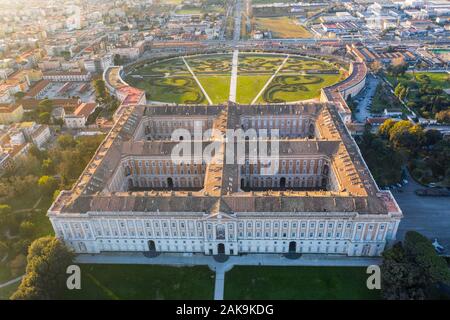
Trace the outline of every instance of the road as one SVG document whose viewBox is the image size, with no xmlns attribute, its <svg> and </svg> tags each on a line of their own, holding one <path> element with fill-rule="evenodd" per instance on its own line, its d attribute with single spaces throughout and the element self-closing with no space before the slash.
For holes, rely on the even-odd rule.
<svg viewBox="0 0 450 320">
<path fill-rule="evenodd" d="M 233 40 L 235 43 L 239 41 L 240 40 L 241 24 L 241 12 L 242 0 L 236 0 L 235 8 L 234 21 Z"/>
<path fill-rule="evenodd" d="M 224 23 L 221 29 L 219 36 L 219 40 L 221 41 L 225 41 L 225 34 L 227 26 L 228 17 L 232 14 L 233 8 L 231 1 L 228 1 L 227 4 L 226 14 L 224 19 Z"/>
<path fill-rule="evenodd" d="M 233 54 L 232 63 L 232 68 L 230 84 L 230 89 L 229 98 L 228 100 L 232 102 L 236 102 L 237 82 L 238 66 L 239 52 L 238 50 L 234 50 Z"/>
<path fill-rule="evenodd" d="M 439 242 L 446 248 L 446 255 L 450 254 L 450 199 L 447 197 L 427 197 L 417 196 L 414 191 L 423 187 L 417 183 L 408 175 L 409 184 L 399 189 L 403 191 L 394 190 L 392 192 L 403 212 L 404 216 L 399 226 L 397 236 L 398 240 L 402 240 L 407 231 L 412 230 L 419 232 L 427 237 L 431 239 L 437 238 Z"/>
<path fill-rule="evenodd" d="M 358 103 L 358 110 L 355 114 L 356 121 L 361 123 L 365 123 L 366 119 L 370 116 L 370 112 L 371 102 L 375 93 L 379 81 L 377 77 L 376 79 L 373 75 L 369 74 L 366 79 L 366 85 L 363 91 L 354 98 L 362 100 Z"/>
</svg>

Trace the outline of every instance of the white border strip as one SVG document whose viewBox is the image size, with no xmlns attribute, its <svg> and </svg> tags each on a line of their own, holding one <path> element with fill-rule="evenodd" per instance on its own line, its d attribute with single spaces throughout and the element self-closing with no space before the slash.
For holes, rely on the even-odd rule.
<svg viewBox="0 0 450 320">
<path fill-rule="evenodd" d="M 250 105 L 254 105 L 261 95 L 266 89 L 270 83 L 271 83 L 274 78 L 283 67 L 286 63 L 290 56 L 289 54 L 288 54 L 282 63 L 277 69 L 274 73 L 268 80 L 264 86 L 258 94 L 253 100 Z"/>
<path fill-rule="evenodd" d="M 213 103 L 210 98 L 209 96 L 201 84 L 197 77 L 194 73 L 192 69 L 190 67 L 185 59 L 185 57 L 182 57 L 182 59 L 186 66 L 188 70 L 191 74 L 201 90 L 205 96 L 208 101 L 209 105 L 213 105 Z"/>
</svg>

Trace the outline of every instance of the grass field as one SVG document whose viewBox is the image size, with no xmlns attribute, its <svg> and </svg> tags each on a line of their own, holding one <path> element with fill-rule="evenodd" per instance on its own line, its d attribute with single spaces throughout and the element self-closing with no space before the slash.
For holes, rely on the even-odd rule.
<svg viewBox="0 0 450 320">
<path fill-rule="evenodd" d="M 189 7 L 184 7 L 181 9 L 175 11 L 176 14 L 183 15 L 201 15 L 207 13 L 212 14 L 210 13 L 214 13 L 219 14 L 224 12 L 224 8 L 223 7 L 210 5 L 205 8 Z"/>
<path fill-rule="evenodd" d="M 204 95 L 191 75 L 179 75 L 181 76 L 165 77 L 152 77 L 137 81 L 133 80 L 128 80 L 129 84 L 145 91 L 147 96 L 147 100 L 183 104 L 198 104 L 207 103 Z"/>
<path fill-rule="evenodd" d="M 243 104 L 251 103 L 264 86 L 266 82 L 267 82 L 271 75 L 267 74 L 268 75 L 239 75 L 237 82 L 237 91 L 236 95 L 237 101 Z"/>
<path fill-rule="evenodd" d="M 380 299 L 379 291 L 371 291 L 367 289 L 366 284 L 367 275 L 364 268 L 348 267 L 267 267 L 239 266 L 226 273 L 226 277 L 224 295 L 225 299 L 245 300 L 254 299 L 274 300 L 283 299 Z"/>
<path fill-rule="evenodd" d="M 306 100 L 316 98 L 320 95 L 320 90 L 324 87 L 337 83 L 341 78 L 341 74 L 312 74 L 310 75 L 279 75 L 275 77 L 258 100 L 259 103 L 280 103 L 292 101 Z"/>
<path fill-rule="evenodd" d="M 227 102 L 229 97 L 230 86 L 230 82 L 231 76 L 227 75 L 228 76 L 197 76 L 200 82 L 204 89 L 208 94 L 213 103 L 221 104 Z"/>
<path fill-rule="evenodd" d="M 284 54 L 280 56 L 266 55 L 255 55 L 242 54 L 239 55 L 238 72 L 239 74 L 248 73 L 252 74 L 259 73 L 264 73 L 273 74 L 282 63 L 285 58 Z"/>
<path fill-rule="evenodd" d="M 137 68 L 137 69 L 130 73 L 126 80 L 127 81 L 134 75 L 149 75 L 158 76 L 156 75 L 162 76 L 179 75 L 190 74 L 183 60 L 179 58 L 174 58 L 176 59 L 171 59 L 160 62 L 145 64 Z"/>
<path fill-rule="evenodd" d="M 295 0 L 252 0 L 252 4 L 267 4 L 280 3 L 280 2 L 284 3 L 288 3 L 299 2 Z"/>
<path fill-rule="evenodd" d="M 207 55 L 199 57 L 195 57 L 185 58 L 194 73 L 199 74 L 205 73 L 208 74 L 218 74 L 225 73 L 230 74 L 231 71 L 232 55 Z"/>
<path fill-rule="evenodd" d="M 288 17 L 275 17 L 265 18 L 260 17 L 255 19 L 256 29 L 266 31 L 264 30 L 268 30 L 272 32 L 272 38 L 308 38 L 312 37 L 311 33 L 304 27 L 296 23 L 295 20 Z"/>
<path fill-rule="evenodd" d="M 388 75 L 387 78 L 391 84 L 395 87 L 399 82 L 403 82 L 412 80 L 414 75 L 417 79 L 420 75 L 427 75 L 430 79 L 430 84 L 432 87 L 446 89 L 450 88 L 450 83 L 449 78 L 450 74 L 445 72 L 415 72 L 415 74 L 409 72 L 402 76 L 395 77 Z"/>
<path fill-rule="evenodd" d="M 68 290 L 62 298 L 65 299 L 101 299 L 105 300 L 128 299 L 139 299 L 164 300 L 181 299 L 185 300 L 198 299 L 212 299 L 214 287 L 214 274 L 206 267 L 177 267 L 161 266 L 139 265 L 81 265 L 81 290 Z"/>
<path fill-rule="evenodd" d="M 184 104 L 206 104 L 208 101 L 181 58 L 174 58 L 169 60 L 145 64 L 132 71 L 125 79 L 131 86 L 137 87 L 146 91 L 148 101 L 155 101 Z M 326 86 L 331 85 L 342 79 L 336 66 L 328 62 L 309 58 L 292 56 L 260 97 L 257 103 L 279 103 L 297 101 L 317 98 L 320 94 L 320 89 Z M 238 103 L 246 104 L 251 103 L 269 79 L 284 61 L 287 56 L 282 54 L 278 55 L 255 53 L 239 53 L 237 90 L 236 94 Z M 186 60 L 192 70 L 197 77 L 213 103 L 226 103 L 229 97 L 232 61 L 232 57 L 229 53 L 187 57 Z"/>
<path fill-rule="evenodd" d="M 286 63 L 280 71 L 280 73 L 297 73 L 308 70 L 318 70 L 322 71 L 326 70 L 333 71 L 337 71 L 337 68 L 333 65 L 327 62 L 319 60 L 295 57 L 290 57 L 286 62 Z"/>
<path fill-rule="evenodd" d="M 18 283 L 15 283 L 3 288 L 0 288 L 0 300 L 8 300 L 11 295 L 16 291 L 20 283 L 21 282 L 16 282 Z"/>
</svg>

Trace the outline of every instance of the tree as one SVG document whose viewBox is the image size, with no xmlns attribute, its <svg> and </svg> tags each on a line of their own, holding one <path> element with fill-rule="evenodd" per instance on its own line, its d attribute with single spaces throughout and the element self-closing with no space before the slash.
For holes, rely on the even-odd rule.
<svg viewBox="0 0 450 320">
<path fill-rule="evenodd" d="M 379 134 L 386 138 L 389 138 L 390 136 L 390 131 L 394 125 L 395 125 L 396 121 L 392 119 L 386 119 L 380 127 L 378 133 L 379 131 Z"/>
<path fill-rule="evenodd" d="M 60 135 L 57 139 L 57 143 L 60 148 L 64 150 L 69 149 L 75 147 L 76 143 L 75 139 L 70 135 L 66 134 L 64 135 Z"/>
<path fill-rule="evenodd" d="M 391 146 L 378 136 L 371 133 L 370 130 L 365 130 L 363 135 L 358 139 L 361 151 L 366 162 L 370 169 L 372 174 L 379 185 L 382 186 L 390 185 L 394 183 L 398 183 L 401 179 L 401 168 L 403 163 L 403 159 L 399 153 L 394 150 Z"/>
<path fill-rule="evenodd" d="M 42 192 L 44 194 L 48 196 L 52 195 L 57 188 L 58 187 L 58 183 L 54 177 L 53 176 L 43 175 L 45 176 L 41 176 L 38 181 L 38 185 Z"/>
<path fill-rule="evenodd" d="M 407 92 L 407 88 L 401 83 L 399 83 L 396 87 L 394 91 L 395 96 L 396 96 L 401 100 L 405 98 Z"/>
<path fill-rule="evenodd" d="M 51 114 L 48 112 L 41 112 L 43 113 L 39 113 L 38 118 L 39 123 L 42 124 L 50 124 Z"/>
<path fill-rule="evenodd" d="M 28 221 L 23 221 L 20 225 L 19 231 L 21 236 L 21 237 L 26 239 L 30 238 L 35 234 L 36 228 L 36 227 L 32 222 Z"/>
<path fill-rule="evenodd" d="M 16 100 L 21 100 L 25 95 L 25 93 L 21 91 L 19 91 L 15 93 L 14 96 Z"/>
<path fill-rule="evenodd" d="M 440 283 L 450 283 L 450 273 L 445 260 L 437 255 L 430 241 L 419 233 L 412 231 L 406 233 L 404 243 L 399 242 L 383 252 L 383 262 L 381 266 L 382 294 L 385 299 L 423 299 L 432 298 L 436 293 L 436 285 Z"/>
<path fill-rule="evenodd" d="M 46 113 L 51 113 L 51 112 L 53 108 L 53 103 L 52 101 L 48 99 L 43 99 L 45 100 L 40 101 L 37 107 L 37 112 L 39 113 L 43 113 L 48 112 Z"/>
<path fill-rule="evenodd" d="M 99 102 L 105 102 L 107 99 L 108 95 L 106 89 L 105 83 L 103 80 L 99 79 L 100 80 L 95 80 L 93 85 L 96 93 L 96 97 Z"/>
<path fill-rule="evenodd" d="M 379 60 L 375 60 L 377 61 L 372 62 L 370 66 L 374 73 L 379 73 L 382 69 L 382 65 L 380 61 Z"/>
<path fill-rule="evenodd" d="M 437 283 L 441 282 L 450 284 L 450 271 L 446 262 L 442 257 L 438 256 L 430 240 L 417 232 L 411 231 L 406 233 L 404 243 L 405 252 L 409 259 L 415 263 L 428 278 L 427 283 Z"/>
<path fill-rule="evenodd" d="M 392 59 L 390 66 L 389 65 L 388 70 L 392 75 L 398 77 L 396 76 L 404 75 L 407 69 L 408 69 L 408 65 L 407 64 L 402 57 L 398 57 L 400 58 L 396 58 Z"/>
<path fill-rule="evenodd" d="M 435 117 L 436 120 L 441 123 L 450 123 L 450 109 L 446 110 L 443 110 L 437 113 Z"/>
<path fill-rule="evenodd" d="M 33 242 L 29 248 L 27 259 L 26 273 L 16 292 L 11 297 L 13 300 L 56 299 L 60 297 L 65 288 L 66 282 L 66 268 L 73 263 L 74 255 L 59 239 L 50 236 L 38 239 Z"/>
<path fill-rule="evenodd" d="M 437 143 L 442 140 L 443 137 L 440 131 L 433 129 L 425 131 L 425 135 L 424 144 L 427 146 L 431 146 L 436 144 Z"/>
<path fill-rule="evenodd" d="M 422 127 L 418 125 L 414 125 L 410 122 L 406 120 L 402 120 L 395 123 L 389 131 L 389 139 L 390 141 L 396 149 L 402 148 L 406 148 L 415 151 L 422 143 L 424 135 Z"/>
<path fill-rule="evenodd" d="M 54 124 L 59 126 L 61 129 L 64 124 L 64 120 L 61 118 L 53 118 L 53 122 Z"/>
<path fill-rule="evenodd" d="M 42 169 L 43 173 L 48 174 L 46 175 L 53 174 L 55 170 L 55 168 L 54 163 L 52 159 L 48 158 L 42 161 Z"/>
</svg>

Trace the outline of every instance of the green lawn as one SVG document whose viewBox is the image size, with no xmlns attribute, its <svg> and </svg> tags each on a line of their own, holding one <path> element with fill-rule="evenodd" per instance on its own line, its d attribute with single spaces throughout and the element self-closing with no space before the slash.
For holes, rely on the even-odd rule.
<svg viewBox="0 0 450 320">
<path fill-rule="evenodd" d="M 205 91 L 206 91 L 213 103 L 218 104 L 225 103 L 228 101 L 230 88 L 230 82 L 231 76 L 197 76 Z"/>
<path fill-rule="evenodd" d="M 384 109 L 391 110 L 396 110 L 403 109 L 403 106 L 396 96 L 392 94 L 386 86 L 382 84 L 378 84 L 374 95 L 372 104 L 370 108 L 372 113 L 383 113 Z"/>
<path fill-rule="evenodd" d="M 3 263 L 1 264 L 0 265 L 0 283 L 3 283 L 12 279 L 13 278 L 14 278 L 11 274 L 11 269 Z"/>
<path fill-rule="evenodd" d="M 371 291 L 366 288 L 366 280 L 368 276 L 365 272 L 365 268 L 351 267 L 269 267 L 239 266 L 226 273 L 225 280 L 225 288 L 224 295 L 225 299 L 247 300 L 254 299 L 274 300 L 283 299 L 375 299 L 380 298 L 378 290 Z"/>
<path fill-rule="evenodd" d="M 52 197 L 40 197 L 37 193 L 30 192 L 26 195 L 24 195 L 12 199 L 7 202 L 12 207 L 15 214 L 20 215 L 23 220 L 32 222 L 35 228 L 32 239 L 44 236 L 54 234 L 50 221 L 46 215 L 48 209 L 52 202 Z M 11 248 L 7 261 L 0 264 L 0 283 L 8 281 L 25 272 L 24 267 L 16 270 L 17 274 L 13 274 L 10 265 L 12 259 L 18 254 L 17 250 L 12 250 Z M 36 205 L 35 209 L 32 208 Z"/>
<path fill-rule="evenodd" d="M 443 89 L 447 89 L 450 88 L 450 83 L 448 79 L 448 78 L 450 74 L 449 74 L 445 72 L 415 72 L 415 76 L 416 78 L 421 75 L 427 75 L 430 79 L 431 83 L 430 83 L 432 87 L 439 87 Z M 397 77 L 392 77 L 394 76 L 388 75 L 386 76 L 389 81 L 394 87 L 400 82 L 408 81 L 413 79 L 413 73 L 405 73 L 405 75 Z"/>
<path fill-rule="evenodd" d="M 310 75 L 279 75 L 274 78 L 263 94 L 259 98 L 258 102 L 263 103 L 277 103 L 290 102 L 318 98 L 320 94 L 320 90 L 324 87 L 332 85 L 338 82 L 342 78 L 340 74 L 312 74 Z"/>
<path fill-rule="evenodd" d="M 0 300 L 8 300 L 11 295 L 15 292 L 18 287 L 20 283 L 21 282 L 16 282 L 18 283 L 15 283 L 3 288 L 0 288 Z"/>
<path fill-rule="evenodd" d="M 174 58 L 159 62 L 149 63 L 141 65 L 135 69 L 131 72 L 129 77 L 127 77 L 126 82 L 129 78 L 133 78 L 132 75 L 151 75 L 155 76 L 174 75 L 186 75 L 190 74 L 184 62 L 181 58 Z"/>
<path fill-rule="evenodd" d="M 138 81 L 130 81 L 129 84 L 145 91 L 147 96 L 147 100 L 183 104 L 199 104 L 206 103 L 206 100 L 201 90 L 191 75 L 182 75 L 184 76 L 162 77 L 153 77 Z"/>
<path fill-rule="evenodd" d="M 309 38 L 313 36 L 305 27 L 301 25 L 294 19 L 284 16 L 286 17 L 258 17 L 255 19 L 256 29 L 263 31 L 271 31 L 274 38 Z"/>
<path fill-rule="evenodd" d="M 228 75 L 231 73 L 232 55 L 228 54 L 218 54 L 214 55 L 206 55 L 198 57 L 197 56 L 191 57 L 186 58 L 186 61 L 189 65 L 192 70 L 197 76 L 203 73 L 208 74 L 220 75 L 224 73 Z"/>
<path fill-rule="evenodd" d="M 239 54 L 238 69 L 238 74 L 247 73 L 264 73 L 273 74 L 282 63 L 285 58 L 285 55 L 276 55 L 250 54 L 244 54 Z"/>
<path fill-rule="evenodd" d="M 161 266 L 139 265 L 81 265 L 82 289 L 78 290 L 67 291 L 62 298 L 68 299 L 141 299 L 162 300 L 181 299 L 185 300 L 196 299 L 212 299 L 214 290 L 214 273 L 206 267 L 177 267 Z"/>
<path fill-rule="evenodd" d="M 135 70 L 125 78 L 130 85 L 146 91 L 147 100 L 183 104 L 207 104 L 206 98 L 180 58 L 169 59 L 169 60 L 145 64 Z M 334 65 L 325 61 L 317 60 L 304 57 L 290 57 L 286 64 L 257 102 L 262 103 L 290 102 L 315 98 L 319 97 L 321 88 L 334 84 L 343 78 L 341 74 L 332 74 L 338 70 Z M 282 63 L 286 55 L 274 55 L 258 53 L 241 53 L 239 57 L 237 89 L 237 102 L 243 104 L 251 103 L 269 79 Z M 185 59 L 214 103 L 224 103 L 228 101 L 230 83 L 232 55 L 228 54 L 214 54 L 210 55 L 192 56 Z M 330 72 L 323 74 L 304 74 L 309 70 Z M 134 75 L 143 76 L 143 78 L 132 77 Z"/>
<path fill-rule="evenodd" d="M 286 63 L 280 71 L 280 73 L 296 73 L 301 72 L 305 70 L 337 70 L 336 66 L 330 63 L 323 61 L 314 59 L 310 59 L 301 57 L 290 57 L 286 62 Z"/>
<path fill-rule="evenodd" d="M 246 104 L 251 103 L 264 86 L 271 76 L 272 75 L 238 75 L 237 84 L 237 89 L 236 98 L 238 103 Z"/>
<path fill-rule="evenodd" d="M 182 9 L 175 11 L 176 14 L 183 15 L 199 15 L 203 14 L 203 10 L 199 8 L 190 8 L 188 9 Z"/>
</svg>

